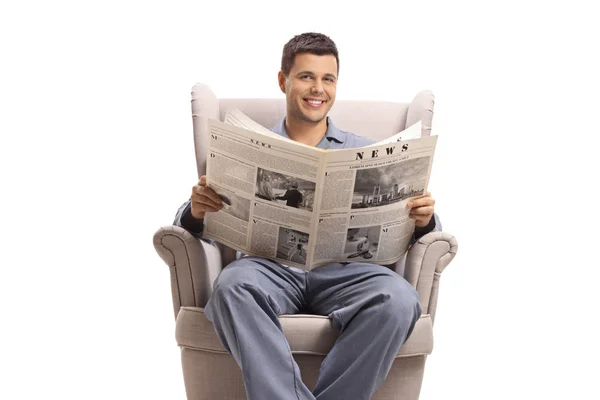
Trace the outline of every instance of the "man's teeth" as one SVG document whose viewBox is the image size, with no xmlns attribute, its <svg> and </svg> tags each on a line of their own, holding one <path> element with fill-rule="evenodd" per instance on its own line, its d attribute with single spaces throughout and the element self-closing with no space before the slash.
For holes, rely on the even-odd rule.
<svg viewBox="0 0 600 400">
<path fill-rule="evenodd" d="M 311 104 L 318 105 L 322 104 L 323 101 L 315 100 L 306 100 Z"/>
</svg>

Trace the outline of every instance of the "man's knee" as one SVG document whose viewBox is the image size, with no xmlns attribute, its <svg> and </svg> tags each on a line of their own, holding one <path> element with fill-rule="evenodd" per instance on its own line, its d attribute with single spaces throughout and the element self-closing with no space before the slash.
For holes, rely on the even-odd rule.
<svg viewBox="0 0 600 400">
<path fill-rule="evenodd" d="M 205 314 L 208 319 L 213 322 L 222 321 L 229 321 L 232 317 L 231 309 L 239 309 L 249 304 L 250 295 L 248 289 L 252 284 L 251 282 L 256 279 L 254 275 L 258 272 L 248 264 L 248 260 L 239 259 L 234 261 L 223 269 L 215 281 L 213 287 L 213 292 L 205 308 Z"/>
<path fill-rule="evenodd" d="M 277 277 L 277 266 L 261 259 L 248 257 L 245 257 L 234 261 L 224 268 L 215 281 L 213 287 L 213 292 L 209 304 L 217 303 L 220 306 L 227 304 L 237 304 L 238 307 L 252 307 L 257 304 L 260 306 L 266 305 L 271 307 L 272 287 L 272 281 Z"/>
<path fill-rule="evenodd" d="M 263 274 L 257 270 L 260 268 L 251 260 L 242 258 L 234 261 L 224 268 L 216 279 L 213 286 L 213 292 L 212 297 L 219 299 L 226 299 L 231 297 L 242 290 L 259 285 L 258 281 Z"/>
<path fill-rule="evenodd" d="M 221 287 L 225 288 L 236 287 L 244 284 L 252 286 L 260 285 L 265 276 L 271 268 L 268 264 L 268 260 L 264 260 L 254 257 L 243 257 L 232 262 L 223 269 L 215 281 L 214 288 Z"/>
<path fill-rule="evenodd" d="M 401 276 L 395 274 L 386 279 L 382 280 L 381 292 L 386 300 L 383 304 L 382 311 L 389 320 L 397 324 L 403 325 L 408 324 L 412 326 L 420 316 L 422 312 L 419 296 L 418 292 Z"/>
<path fill-rule="evenodd" d="M 273 297 L 273 290 L 270 283 L 273 279 L 269 271 L 274 267 L 259 260 L 248 258 L 242 258 L 231 263 L 225 267 L 215 281 L 212 294 L 205 308 L 205 315 L 212 321 L 218 318 L 224 321 L 229 321 L 237 315 L 253 315 L 257 313 L 266 314 L 274 321 L 280 311 L 279 306 Z"/>
</svg>

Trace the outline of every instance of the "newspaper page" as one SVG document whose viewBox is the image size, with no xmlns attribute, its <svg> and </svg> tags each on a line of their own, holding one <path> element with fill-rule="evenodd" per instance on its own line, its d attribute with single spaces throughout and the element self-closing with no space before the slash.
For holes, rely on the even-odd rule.
<svg viewBox="0 0 600 400">
<path fill-rule="evenodd" d="M 257 123 L 253 120 L 247 116 L 237 108 L 233 108 L 226 111 L 224 119 L 225 123 L 242 128 L 266 135 L 273 138 L 281 140 L 286 140 L 285 138 L 278 134 Z"/>
<path fill-rule="evenodd" d="M 310 264 L 314 267 L 333 262 L 369 262 L 384 265 L 392 264 L 399 260 L 408 249 L 415 226 L 414 220 L 410 219 L 406 204 L 409 199 L 426 194 L 438 136 L 426 136 L 426 137 L 379 144 L 356 149 L 345 149 L 326 153 L 323 166 L 323 184 L 325 188 L 316 208 L 318 218 L 316 230 L 317 244 Z M 411 127 L 420 131 L 420 122 Z"/>
<path fill-rule="evenodd" d="M 273 137 L 278 139 L 291 141 L 291 139 L 285 138 L 257 123 L 237 108 L 233 108 L 226 111 L 224 122 L 236 126 Z M 381 144 L 389 143 L 404 140 L 420 138 L 421 136 L 421 124 L 419 120 L 418 122 L 414 124 L 402 131 L 392 136 L 382 140 L 369 146 L 377 146 Z M 299 143 L 295 143 L 302 146 L 311 147 L 307 145 Z M 337 150 L 329 150 L 333 152 Z"/>
<path fill-rule="evenodd" d="M 300 144 L 270 131 L 253 121 L 238 110 L 227 112 L 224 122 L 209 120 L 210 145 L 208 149 L 206 171 L 208 185 L 220 195 L 224 203 L 222 212 L 206 214 L 204 236 L 218 241 L 245 254 L 272 259 L 287 265 L 310 269 L 332 262 L 348 262 L 355 261 L 392 264 L 406 252 L 414 229 L 414 222 L 408 218 L 406 203 L 408 199 L 424 193 L 427 189 L 436 137 L 419 138 L 421 130 L 420 122 L 400 133 L 375 144 L 358 149 L 325 150 Z M 418 137 L 415 139 L 398 141 L 402 137 Z"/>
<path fill-rule="evenodd" d="M 321 149 L 299 145 L 293 141 L 275 137 L 216 120 L 208 120 L 210 138 L 206 166 L 207 185 L 223 198 L 224 208 L 219 212 L 206 214 L 204 221 L 204 236 L 213 239 L 247 255 L 252 255 L 276 260 L 284 264 L 305 269 L 310 269 L 309 261 L 316 237 L 312 229 L 315 225 L 315 199 L 322 189 L 319 179 L 324 153 Z"/>
<path fill-rule="evenodd" d="M 417 122 L 404 130 L 392 136 L 373 144 L 365 147 L 375 147 L 384 144 L 402 141 L 404 140 L 415 139 L 420 138 L 422 132 L 421 121 L 417 121 Z"/>
<path fill-rule="evenodd" d="M 236 108 L 228 109 L 225 115 L 224 122 L 236 126 L 269 136 L 278 140 L 286 141 L 295 145 L 313 150 L 316 148 L 302 143 L 296 142 L 291 139 L 282 136 L 259 124 L 244 114 L 243 112 Z M 320 151 L 325 151 L 322 149 L 316 149 Z"/>
</svg>

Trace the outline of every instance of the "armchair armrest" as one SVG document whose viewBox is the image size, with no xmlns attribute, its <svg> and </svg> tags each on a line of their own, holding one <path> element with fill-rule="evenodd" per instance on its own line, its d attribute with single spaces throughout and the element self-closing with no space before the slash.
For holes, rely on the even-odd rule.
<svg viewBox="0 0 600 400">
<path fill-rule="evenodd" d="M 187 306 L 198 307 L 204 307 L 212 293 L 213 282 L 222 270 L 222 261 L 220 247 L 216 244 L 197 238 L 183 228 L 174 225 L 159 228 L 154 235 L 153 243 L 156 250 L 165 263 L 169 266 L 173 301 L 174 313 L 176 317 L 181 307 Z"/>
<path fill-rule="evenodd" d="M 438 295 L 439 281 L 442 272 L 455 256 L 458 248 L 458 243 L 454 236 L 444 232 L 435 231 L 427 234 L 420 238 L 410 249 L 407 256 L 404 275 L 406 280 L 414 286 L 419 294 L 423 312 L 431 315 L 432 322 L 434 321 Z"/>
</svg>

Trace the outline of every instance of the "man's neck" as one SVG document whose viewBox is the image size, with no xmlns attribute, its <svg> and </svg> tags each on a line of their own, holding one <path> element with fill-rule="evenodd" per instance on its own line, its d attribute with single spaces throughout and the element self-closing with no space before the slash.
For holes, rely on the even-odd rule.
<svg viewBox="0 0 600 400">
<path fill-rule="evenodd" d="M 295 141 L 311 146 L 316 146 L 321 140 L 327 132 L 327 118 L 325 118 L 321 121 L 317 123 L 313 123 L 305 121 L 287 117 L 285 121 L 285 128 L 289 138 Z"/>
</svg>

